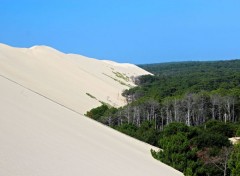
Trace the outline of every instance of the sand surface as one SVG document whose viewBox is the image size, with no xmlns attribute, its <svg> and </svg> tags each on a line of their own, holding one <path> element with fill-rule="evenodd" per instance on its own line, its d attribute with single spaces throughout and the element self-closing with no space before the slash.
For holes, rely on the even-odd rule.
<svg viewBox="0 0 240 176">
<path fill-rule="evenodd" d="M 151 146 L 122 134 L 83 116 L 68 109 L 22 87 L 0 76 L 0 110 L 1 114 L 0 119 L 0 175 L 9 176 L 64 176 L 68 175 L 75 176 L 118 176 L 131 176 L 135 175 L 140 176 L 145 176 L 149 175 L 154 176 L 167 176 L 182 175 L 181 173 L 160 162 L 153 159 L 150 154 Z"/>
<path fill-rule="evenodd" d="M 88 110 L 101 105 L 101 101 L 116 107 L 126 104 L 125 98 L 121 94 L 124 90 L 129 88 L 129 86 L 135 86 L 131 79 L 132 76 L 137 76 L 150 73 L 132 64 L 121 64 L 111 61 L 98 60 L 74 54 L 66 54 L 46 46 L 36 46 L 29 48 L 14 48 L 0 43 L 0 74 L 8 78 L 13 80 L 22 85 L 56 101 L 79 112 L 84 113 Z"/>
<path fill-rule="evenodd" d="M 98 105 L 98 101 L 86 95 L 86 91 L 97 96 L 98 99 L 103 100 L 120 105 L 125 103 L 120 96 L 116 95 L 118 91 L 127 87 L 112 79 L 105 75 L 109 74 L 115 75 L 112 70 L 131 75 L 146 74 L 146 72 L 133 65 L 125 64 L 120 64 L 109 61 L 100 61 L 75 55 L 67 55 L 48 47 L 35 47 L 30 49 L 18 48 L 14 48 L 4 45 L 0 45 L 0 160 L 0 176 L 7 176 L 119 176 L 145 176 L 149 175 L 154 176 L 170 176 L 181 175 L 183 174 L 166 165 L 152 158 L 150 152 L 150 148 L 157 149 L 152 146 L 127 136 L 88 118 L 82 115 L 88 108 Z M 130 80 L 125 82 L 134 85 Z M 103 71 L 105 74 L 98 74 Z M 85 75 L 85 79 L 81 78 Z"/>
</svg>

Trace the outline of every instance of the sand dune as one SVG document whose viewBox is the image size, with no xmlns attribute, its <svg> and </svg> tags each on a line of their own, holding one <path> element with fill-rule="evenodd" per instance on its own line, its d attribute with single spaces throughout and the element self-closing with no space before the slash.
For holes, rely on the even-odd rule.
<svg viewBox="0 0 240 176">
<path fill-rule="evenodd" d="M 0 76 L 0 109 L 1 113 L 0 120 L 0 175 L 9 176 L 33 176 L 37 175 L 52 176 L 64 176 L 68 175 L 75 176 L 92 176 L 99 175 L 103 176 L 132 175 L 144 176 L 148 175 L 165 176 L 182 175 L 181 173 L 157 161 L 152 158 L 149 151 L 153 147 L 117 132 L 53 102 Z"/>
<path fill-rule="evenodd" d="M 52 48 L 45 46 L 36 46 L 29 48 L 14 48 L 0 43 L 0 74 L 10 79 L 11 79 L 24 86 L 48 97 L 68 107 L 70 107 L 78 112 L 84 113 L 94 107 L 101 105 L 100 101 L 110 104 L 117 107 L 124 105 L 126 103 L 124 97 L 121 96 L 122 91 L 134 85 L 131 79 L 131 77 L 150 73 L 132 64 L 120 64 L 115 62 L 98 60 L 74 54 L 65 54 Z"/>
<path fill-rule="evenodd" d="M 146 72 L 133 65 L 125 64 L 120 64 L 109 61 L 100 61 L 76 55 L 67 55 L 48 47 L 35 47 L 28 49 L 14 48 L 4 45 L 0 45 L 0 121 L 0 175 L 7 176 L 94 176 L 129 176 L 137 175 L 140 176 L 170 176 L 181 175 L 183 174 L 166 165 L 152 158 L 149 150 L 154 147 L 127 136 L 83 116 L 82 113 L 100 103 L 96 100 L 86 95 L 87 92 L 95 96 L 99 100 L 118 105 L 124 104 L 122 97 L 116 93 L 127 87 L 109 77 L 110 76 L 115 79 L 119 78 L 114 72 L 118 72 L 122 74 L 130 75 L 146 74 Z M 124 82 L 133 85 L 129 80 Z"/>
</svg>

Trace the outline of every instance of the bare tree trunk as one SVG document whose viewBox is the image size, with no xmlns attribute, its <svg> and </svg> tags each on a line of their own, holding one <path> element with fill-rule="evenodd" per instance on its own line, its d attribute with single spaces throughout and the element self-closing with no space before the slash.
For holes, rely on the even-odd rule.
<svg viewBox="0 0 240 176">
<path fill-rule="evenodd" d="M 169 123 L 169 111 L 167 106 L 166 108 L 166 125 L 170 124 Z"/>
<path fill-rule="evenodd" d="M 186 122 L 189 127 L 190 125 L 190 108 L 188 108 L 187 113 L 187 122 Z"/>
<path fill-rule="evenodd" d="M 224 122 L 226 125 L 227 119 L 227 114 L 225 112 L 224 117 Z"/>
<path fill-rule="evenodd" d="M 219 95 L 211 95 L 210 98 L 212 105 L 211 111 L 212 113 L 212 120 L 215 120 L 216 119 L 215 108 L 216 104 L 217 106 L 218 96 Z"/>
<path fill-rule="evenodd" d="M 137 126 L 140 127 L 140 108 L 138 106 L 137 109 L 136 115 L 137 121 Z"/>
<path fill-rule="evenodd" d="M 161 130 L 163 130 L 164 124 L 163 109 L 161 107 L 161 117 L 162 121 L 161 126 Z"/>
<path fill-rule="evenodd" d="M 218 120 L 224 120 L 222 119 L 221 110 L 222 110 L 221 102 L 218 103 Z M 220 101 L 220 100 L 219 100 Z"/>
<path fill-rule="evenodd" d="M 150 120 L 150 116 L 148 110 L 147 112 L 147 120 L 149 121 Z"/>
<path fill-rule="evenodd" d="M 179 118 L 178 109 L 179 107 L 176 99 L 174 99 L 173 107 L 174 109 L 174 121 L 179 122 Z"/>
<path fill-rule="evenodd" d="M 232 115 L 232 119 L 233 117 L 232 122 L 236 122 L 235 119 L 235 99 L 234 97 L 233 102 Z"/>
<path fill-rule="evenodd" d="M 129 125 L 130 122 L 130 108 L 128 104 L 127 106 L 127 110 L 126 108 L 127 114 L 127 121 Z"/>
<path fill-rule="evenodd" d="M 191 124 L 191 120 L 190 122 L 191 118 L 191 113 L 193 105 L 193 94 L 190 94 L 186 95 L 186 97 L 185 102 L 186 100 L 187 115 L 186 115 L 187 117 L 186 121 L 186 125 L 190 126 Z"/>
</svg>

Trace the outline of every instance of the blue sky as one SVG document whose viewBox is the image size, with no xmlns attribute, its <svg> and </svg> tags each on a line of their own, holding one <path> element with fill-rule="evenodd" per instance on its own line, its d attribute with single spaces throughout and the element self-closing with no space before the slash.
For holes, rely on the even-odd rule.
<svg viewBox="0 0 240 176">
<path fill-rule="evenodd" d="M 20 0 L 0 0 L 0 43 L 4 43 L 12 46 L 21 47 L 30 47 L 34 45 L 48 45 L 66 53 L 75 53 L 100 59 L 114 60 L 118 62 L 128 62 L 137 64 L 144 63 L 154 63 L 174 61 L 203 60 L 212 60 L 233 59 L 240 58 L 240 0 L 101 0 Z"/>
</svg>

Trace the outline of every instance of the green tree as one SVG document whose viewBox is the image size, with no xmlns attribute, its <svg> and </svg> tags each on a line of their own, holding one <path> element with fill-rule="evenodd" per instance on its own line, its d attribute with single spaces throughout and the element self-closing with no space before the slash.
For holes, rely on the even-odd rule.
<svg viewBox="0 0 240 176">
<path fill-rule="evenodd" d="M 226 123 L 225 125 L 225 123 L 220 121 L 215 120 L 213 121 L 209 121 L 205 124 L 206 130 L 212 133 L 217 133 L 221 135 L 228 136 L 226 137 L 230 137 L 234 136 L 235 131 L 235 127 L 230 123 Z"/>
<path fill-rule="evenodd" d="M 240 126 L 239 126 L 236 132 L 236 136 L 240 137 Z"/>
<path fill-rule="evenodd" d="M 239 176 L 240 174 L 240 143 L 235 145 L 232 153 L 229 160 L 228 165 L 229 168 L 231 172 L 231 176 Z"/>
<path fill-rule="evenodd" d="M 197 173 L 197 168 L 199 167 L 199 163 L 198 163 L 196 154 L 196 150 L 195 148 L 191 148 L 190 142 L 188 137 L 192 135 L 190 127 L 186 126 L 185 124 L 179 123 L 172 123 L 165 127 L 161 135 L 161 137 L 159 141 L 159 145 L 163 150 L 156 152 L 152 151 L 152 153 L 153 157 L 173 167 L 178 170 L 183 172 L 187 175 L 191 175 L 191 173 Z"/>
<path fill-rule="evenodd" d="M 109 109 L 107 105 L 103 104 L 105 105 L 99 106 L 101 107 L 94 108 L 87 112 L 86 115 L 87 116 L 93 119 L 98 120 L 105 114 L 108 109 Z"/>
</svg>

